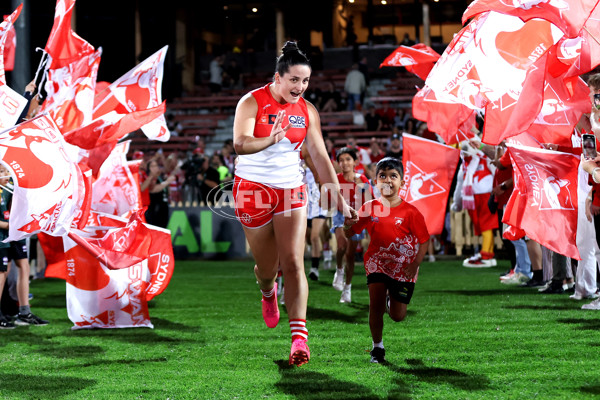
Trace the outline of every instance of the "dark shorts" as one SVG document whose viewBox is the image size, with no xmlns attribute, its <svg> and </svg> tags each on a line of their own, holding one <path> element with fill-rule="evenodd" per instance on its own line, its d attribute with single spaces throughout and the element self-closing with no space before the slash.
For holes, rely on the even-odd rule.
<svg viewBox="0 0 600 400">
<path fill-rule="evenodd" d="M 9 260 L 8 254 L 9 250 L 9 246 L 5 248 L 0 248 L 0 272 L 5 272 L 8 270 Z"/>
<path fill-rule="evenodd" d="M 6 250 L 8 250 L 8 260 L 19 260 L 28 258 L 26 241 L 24 239 L 22 240 L 10 242 L 10 247 Z"/>
<path fill-rule="evenodd" d="M 401 282 L 394 279 L 382 273 L 372 273 L 367 276 L 367 284 L 376 283 L 384 283 L 389 293 L 390 297 L 399 302 L 405 304 L 409 304 L 412 297 L 414 291 L 415 283 L 413 282 Z"/>
<path fill-rule="evenodd" d="M 312 220 L 315 219 L 326 219 L 326 216 L 318 216 L 316 217 L 311 219 L 307 219 L 307 228 L 312 228 Z"/>
</svg>

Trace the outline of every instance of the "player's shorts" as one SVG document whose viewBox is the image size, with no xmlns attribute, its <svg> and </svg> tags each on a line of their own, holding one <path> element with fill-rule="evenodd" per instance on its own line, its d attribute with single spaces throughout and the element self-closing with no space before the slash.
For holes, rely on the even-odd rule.
<svg viewBox="0 0 600 400">
<path fill-rule="evenodd" d="M 245 227 L 255 229 L 266 225 L 272 221 L 273 215 L 285 213 L 297 209 L 305 207 L 307 203 L 306 185 L 290 189 L 284 189 L 276 188 L 255 182 L 236 177 L 234 182 L 233 193 L 236 217 Z"/>
<path fill-rule="evenodd" d="M 8 249 L 8 256 L 9 260 L 19 260 L 28 258 L 26 239 L 10 242 L 10 246 Z"/>
<path fill-rule="evenodd" d="M 338 211 L 333 215 L 331 233 L 335 233 L 335 229 L 338 228 L 342 228 L 344 224 L 345 219 L 342 213 Z M 355 241 L 357 242 L 365 238 L 365 230 L 363 230 L 363 231 L 350 237 L 349 240 Z"/>
<path fill-rule="evenodd" d="M 9 261 L 10 263 L 8 256 L 9 247 L 4 247 L 6 248 L 0 248 L 0 272 L 6 272 L 8 269 Z"/>
<path fill-rule="evenodd" d="M 372 273 L 367 275 L 367 284 L 376 283 L 384 283 L 389 293 L 390 297 L 399 302 L 405 304 L 409 304 L 412 297 L 414 291 L 415 283 L 413 282 L 404 282 L 398 281 L 392 278 L 385 274 L 381 273 Z"/>
</svg>

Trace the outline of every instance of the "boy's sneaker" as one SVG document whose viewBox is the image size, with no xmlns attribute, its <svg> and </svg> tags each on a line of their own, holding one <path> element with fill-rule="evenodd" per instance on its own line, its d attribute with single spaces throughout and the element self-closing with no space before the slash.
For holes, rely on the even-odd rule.
<svg viewBox="0 0 600 400">
<path fill-rule="evenodd" d="M 505 279 L 501 279 L 501 283 L 509 285 L 520 285 L 529 281 L 530 279 L 528 276 L 520 272 L 518 272 L 513 274 L 509 277 Z"/>
<path fill-rule="evenodd" d="M 335 290 L 342 291 L 344 287 L 344 282 L 345 274 L 343 269 L 337 269 L 336 267 L 336 272 L 335 272 L 332 285 Z"/>
<path fill-rule="evenodd" d="M 370 354 L 371 356 L 370 362 L 373 363 L 384 363 L 386 362 L 385 357 L 385 348 L 375 347 L 371 350 Z"/>
<path fill-rule="evenodd" d="M 24 326 L 30 325 L 43 326 L 48 325 L 49 322 L 38 317 L 31 313 L 30 313 L 26 315 L 21 315 L 20 313 L 17 317 L 14 322 L 15 325 Z"/>
<path fill-rule="evenodd" d="M 581 308 L 585 310 L 600 310 L 600 299 L 597 299 L 588 304 L 583 305 Z"/>
<path fill-rule="evenodd" d="M 428 262 L 435 262 L 436 260 L 434 255 L 428 255 Z"/>
<path fill-rule="evenodd" d="M 290 355 L 289 360 L 289 364 L 292 365 L 300 366 L 309 362 L 310 358 L 310 351 L 305 339 L 295 339 L 292 343 Z"/>
<path fill-rule="evenodd" d="M 351 303 L 351 289 L 348 289 L 344 288 L 340 299 L 340 303 Z"/>
<path fill-rule="evenodd" d="M 324 250 L 323 253 L 324 260 L 323 267 L 324 270 L 328 270 L 331 269 L 332 253 L 332 251 L 330 250 Z"/>
<path fill-rule="evenodd" d="M 5 317 L 4 316 L 0 316 L 0 329 L 15 329 L 15 325 L 9 320 Z"/>
<path fill-rule="evenodd" d="M 262 304 L 262 312 L 263 318 L 268 328 L 275 328 L 279 321 L 280 317 L 280 313 L 278 308 L 277 299 L 277 282 L 275 282 L 275 286 L 271 298 L 267 300 L 263 297 L 261 300 Z"/>
<path fill-rule="evenodd" d="M 317 268 L 313 268 L 311 267 L 309 274 L 309 278 L 314 281 L 318 281 L 319 277 L 319 272 Z"/>
</svg>

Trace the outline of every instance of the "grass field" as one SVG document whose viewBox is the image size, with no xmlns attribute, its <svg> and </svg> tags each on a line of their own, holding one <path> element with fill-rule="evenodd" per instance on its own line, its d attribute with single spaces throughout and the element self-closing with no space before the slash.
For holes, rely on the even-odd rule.
<svg viewBox="0 0 600 400">
<path fill-rule="evenodd" d="M 423 264 L 406 321 L 395 324 L 386 316 L 384 334 L 388 365 L 369 364 L 370 336 L 367 323 L 368 303 L 365 274 L 358 265 L 353 287 L 353 304 L 339 304 L 339 293 L 331 288 L 332 271 L 322 271 L 321 282 L 310 282 L 308 321 L 312 361 L 299 369 L 287 366 L 290 336 L 284 307 L 281 322 L 276 329 L 265 328 L 260 312 L 260 296 L 252 272 L 252 262 L 178 262 L 168 290 L 151 303 L 150 314 L 156 329 L 86 330 L 72 331 L 65 307 L 65 283 L 57 280 L 32 281 L 32 310 L 52 322 L 47 327 L 19 327 L 12 331 L 0 331 L 0 397 L 4 399 L 399 399 L 585 399 L 600 396 L 600 312 L 579 310 L 582 303 L 570 300 L 567 295 L 543 295 L 534 290 L 500 285 L 498 276 L 507 266 L 478 270 L 462 268 L 458 260 Z"/>
</svg>

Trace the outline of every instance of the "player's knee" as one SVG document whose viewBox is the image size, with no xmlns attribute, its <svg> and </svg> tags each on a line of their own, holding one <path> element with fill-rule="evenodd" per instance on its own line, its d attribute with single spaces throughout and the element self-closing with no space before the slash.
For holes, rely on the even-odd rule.
<svg viewBox="0 0 600 400">
<path fill-rule="evenodd" d="M 395 322 L 400 322 L 404 320 L 406 316 L 406 311 L 401 311 L 399 312 L 391 312 L 390 314 L 390 318 Z"/>
</svg>

